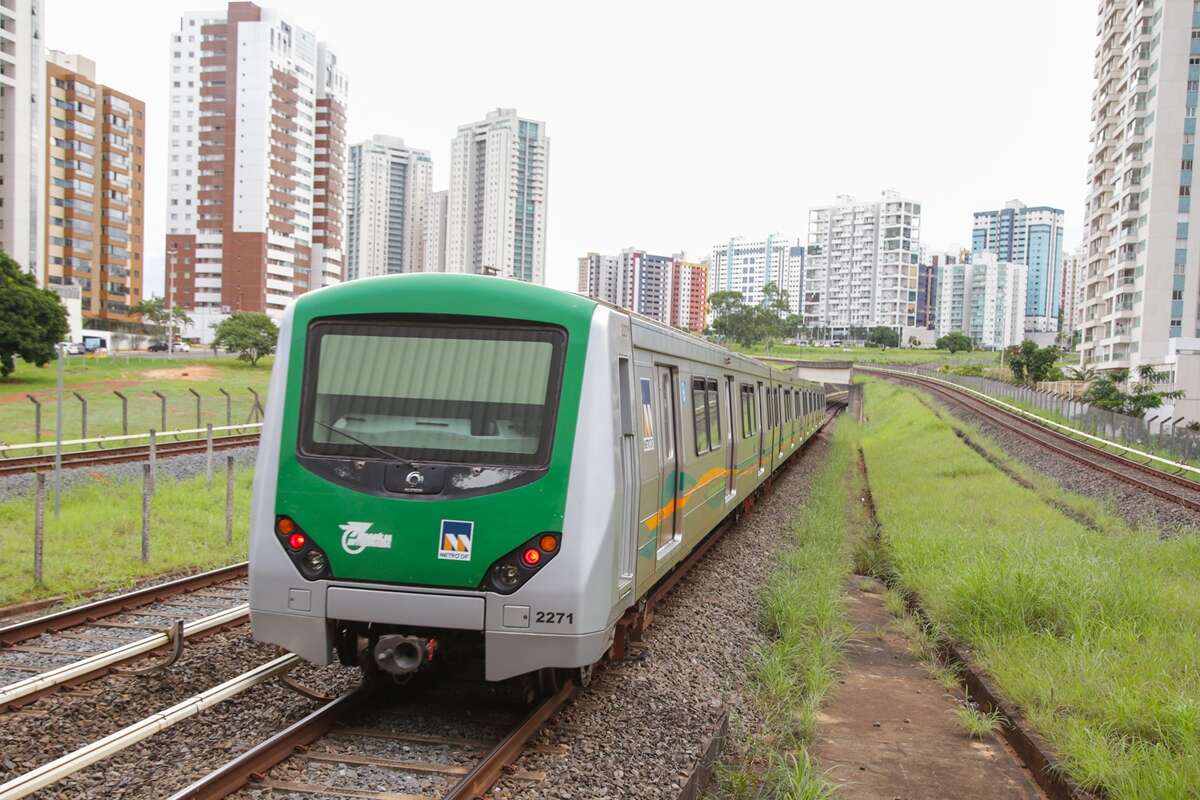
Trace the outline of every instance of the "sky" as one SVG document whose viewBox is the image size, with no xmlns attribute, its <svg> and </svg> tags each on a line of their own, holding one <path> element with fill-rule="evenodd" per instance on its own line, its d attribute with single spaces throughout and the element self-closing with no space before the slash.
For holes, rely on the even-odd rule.
<svg viewBox="0 0 1200 800">
<path fill-rule="evenodd" d="M 1097 10 L 1087 0 L 908 0 L 858 0 L 716 3 L 607 0 L 600 2 L 499 2 L 367 2 L 363 0 L 283 0 L 267 3 L 332 45 L 350 81 L 348 139 L 352 143 L 382 132 L 432 152 L 435 190 L 448 187 L 450 143 L 458 125 L 481 119 L 490 108 L 514 107 L 524 116 L 545 121 L 550 139 L 547 284 L 574 290 L 578 257 L 590 251 L 614 253 L 625 247 L 702 257 L 731 236 L 761 237 L 774 232 L 806 240 L 808 211 L 845 194 L 868 200 L 891 188 L 923 203 L 922 243 L 939 248 L 970 244 L 972 211 L 1001 207 L 1010 199 L 1065 209 L 1067 245 L 1081 242 Z M 45 45 L 95 59 L 98 80 L 147 102 L 145 255 L 147 294 L 161 294 L 165 220 L 169 37 L 184 10 L 222 10 L 220 2 L 45 0 Z"/>
</svg>

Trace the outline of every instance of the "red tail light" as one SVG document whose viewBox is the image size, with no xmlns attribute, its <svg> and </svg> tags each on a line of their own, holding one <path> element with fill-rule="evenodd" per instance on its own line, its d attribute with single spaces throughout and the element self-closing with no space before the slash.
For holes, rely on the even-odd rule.
<svg viewBox="0 0 1200 800">
<path fill-rule="evenodd" d="M 525 549 L 522 555 L 522 560 L 525 565 L 529 567 L 533 567 L 539 564 L 542 558 L 541 552 L 537 548 L 532 547 Z"/>
<path fill-rule="evenodd" d="M 287 541 L 289 548 L 295 551 L 301 550 L 307 542 L 307 538 L 303 533 L 295 532 L 288 537 Z"/>
</svg>

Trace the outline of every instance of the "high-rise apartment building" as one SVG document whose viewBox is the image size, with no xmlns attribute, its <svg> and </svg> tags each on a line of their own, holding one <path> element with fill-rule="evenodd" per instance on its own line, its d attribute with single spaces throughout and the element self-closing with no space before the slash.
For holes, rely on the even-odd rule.
<svg viewBox="0 0 1200 800">
<path fill-rule="evenodd" d="M 791 313 L 799 313 L 803 283 L 804 251 L 796 238 L 778 234 L 771 234 L 762 239 L 748 240 L 738 236 L 713 247 L 711 259 L 711 278 L 710 293 L 730 291 L 739 292 L 745 304 L 756 305 L 764 301 L 763 288 L 772 283 L 779 289 L 788 293 L 788 302 Z"/>
<path fill-rule="evenodd" d="M 939 337 L 955 332 L 964 333 L 972 339 L 976 347 L 1000 349 L 1020 343 L 1024 339 L 1027 280 L 1027 267 L 1022 263 L 1000 262 L 990 250 L 973 255 L 970 262 L 942 266 L 939 276 L 936 330 Z"/>
<path fill-rule="evenodd" d="M 0 4 L 0 143 L 0 248 L 34 276 L 40 285 L 44 279 L 44 184 L 45 97 L 42 0 L 6 0 Z"/>
<path fill-rule="evenodd" d="M 1061 307 L 1061 329 L 1060 342 L 1067 347 L 1073 347 L 1075 335 L 1080 327 L 1080 317 L 1084 296 L 1083 291 L 1084 285 L 1083 278 L 1087 262 L 1085 251 L 1082 247 L 1075 251 L 1064 254 L 1063 267 L 1063 295 Z"/>
<path fill-rule="evenodd" d="M 1189 397 L 1175 412 L 1190 419 L 1200 418 L 1200 386 L 1184 385 L 1180 357 L 1200 347 L 1200 236 L 1191 236 L 1193 226 L 1200 232 L 1200 203 L 1193 203 L 1200 68 L 1200 18 L 1193 0 L 1108 0 L 1099 4 L 1088 197 L 1086 212 L 1086 267 L 1083 279 L 1082 340 L 1080 346 L 1082 363 L 1100 369 L 1152 366 L 1173 376 Z"/>
<path fill-rule="evenodd" d="M 446 272 L 448 189 L 429 193 L 426 209 L 424 269 L 430 272 Z"/>
<path fill-rule="evenodd" d="M 426 233 L 429 198 L 432 191 L 432 161 L 428 151 L 408 148 L 400 138 L 376 135 L 371 140 L 351 146 L 347 179 L 346 280 L 389 274 L 426 271 Z"/>
<path fill-rule="evenodd" d="M 936 328 L 939 275 L 945 266 L 970 261 L 970 250 L 937 251 L 922 246 L 920 253 L 918 276 L 916 327 L 932 330 Z"/>
<path fill-rule="evenodd" d="M 189 310 L 194 322 L 189 335 L 208 341 L 212 325 L 234 310 L 263 311 L 277 317 L 297 295 L 343 279 L 343 239 L 345 147 L 344 124 L 348 85 L 335 56 L 312 32 L 294 25 L 277 12 L 249 2 L 230 2 L 225 13 L 188 12 L 171 38 L 167 214 L 167 300 Z"/>
<path fill-rule="evenodd" d="M 627 309 L 669 325 L 695 331 L 703 330 L 706 325 L 708 287 L 708 268 L 705 263 L 687 261 L 681 253 L 671 256 L 657 255 L 633 248 L 627 248 L 618 255 L 609 256 L 591 252 L 578 260 L 578 291 L 592 298 Z"/>
<path fill-rule="evenodd" d="M 671 294 L 671 313 L 670 324 L 674 327 L 697 332 L 703 331 L 707 325 L 707 313 L 708 281 L 709 265 L 704 262 L 694 262 L 686 260 L 682 253 L 675 256 L 672 275 Z"/>
<path fill-rule="evenodd" d="M 446 271 L 495 275 L 544 284 L 549 143 L 544 122 L 519 117 L 515 109 L 495 109 L 482 121 L 460 126 L 452 145 L 447 221 Z"/>
<path fill-rule="evenodd" d="M 805 270 L 803 313 L 807 324 L 829 328 L 833 336 L 847 336 L 851 328 L 890 327 L 898 330 L 916 325 L 920 243 L 921 205 L 896 192 L 884 191 L 879 201 L 860 202 L 849 196 L 839 196 L 835 204 L 810 211 L 807 259 Z"/>
<path fill-rule="evenodd" d="M 142 300 L 143 274 L 144 158 L 145 107 L 142 101 L 96 82 L 94 62 L 81 56 L 49 51 L 46 66 L 45 216 L 45 283 L 50 286 L 79 286 L 82 319 L 138 320 L 129 310 Z"/>
<path fill-rule="evenodd" d="M 972 255 L 987 251 L 995 253 L 1000 262 L 1026 264 L 1028 284 L 1026 296 L 1025 323 L 1029 332 L 1055 334 L 1059 328 L 1059 313 L 1062 301 L 1063 278 L 1062 273 L 1064 211 L 1044 206 L 1030 207 L 1017 200 L 1010 200 L 1003 209 L 975 212 L 972 234 Z"/>
</svg>

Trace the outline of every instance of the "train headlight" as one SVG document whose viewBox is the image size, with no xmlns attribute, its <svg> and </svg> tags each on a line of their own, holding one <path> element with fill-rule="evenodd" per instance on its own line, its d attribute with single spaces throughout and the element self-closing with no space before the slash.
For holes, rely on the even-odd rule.
<svg viewBox="0 0 1200 800">
<path fill-rule="evenodd" d="M 291 517 L 281 515 L 276 518 L 275 529 L 279 541 L 290 559 L 302 576 L 310 581 L 331 577 L 329 559 L 320 546 L 315 543 Z"/>
<path fill-rule="evenodd" d="M 560 533 L 542 533 L 522 545 L 496 561 L 487 572 L 481 588 L 503 594 L 512 594 L 557 555 L 560 543 Z"/>
<path fill-rule="evenodd" d="M 302 554 L 298 564 L 300 571 L 306 578 L 315 579 L 325 576 L 328 571 L 328 560 L 326 554 L 314 545 Z"/>
</svg>

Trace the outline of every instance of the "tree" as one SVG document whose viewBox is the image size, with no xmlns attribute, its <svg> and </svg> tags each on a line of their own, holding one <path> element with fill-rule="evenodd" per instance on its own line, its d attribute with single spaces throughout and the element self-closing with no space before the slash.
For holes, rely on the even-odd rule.
<svg viewBox="0 0 1200 800">
<path fill-rule="evenodd" d="M 892 328 L 884 326 L 877 326 L 870 330 L 866 339 L 866 343 L 871 346 L 877 346 L 883 348 L 900 346 L 900 338 L 896 331 Z"/>
<path fill-rule="evenodd" d="M 1040 348 L 1032 340 L 1025 340 L 1021 345 L 1008 348 L 1009 365 L 1017 382 L 1021 383 L 1034 384 L 1054 378 L 1057 371 L 1054 365 L 1059 355 L 1058 349 L 1052 345 Z"/>
<path fill-rule="evenodd" d="M 1089 382 L 1093 380 L 1097 377 L 1097 373 L 1095 369 L 1091 367 L 1066 367 L 1066 374 L 1071 380 L 1083 382 Z"/>
<path fill-rule="evenodd" d="M 215 330 L 214 347 L 220 346 L 231 352 L 237 352 L 239 360 L 248 361 L 253 367 L 261 357 L 273 354 L 276 348 L 279 331 L 276 325 L 266 314 L 258 312 L 237 312 L 214 326 Z"/>
<path fill-rule="evenodd" d="M 130 308 L 132 313 L 141 315 L 145 319 L 158 328 L 169 338 L 177 338 L 179 328 L 191 324 L 192 320 L 183 308 L 177 306 L 168 308 L 163 298 L 154 297 L 143 300 Z"/>
<path fill-rule="evenodd" d="M 1154 366 L 1143 364 L 1138 369 L 1138 379 L 1129 386 L 1129 391 L 1122 390 L 1120 385 L 1129 382 L 1130 374 L 1128 369 L 1116 369 L 1100 375 L 1094 379 L 1083 397 L 1084 401 L 1094 406 L 1118 413 L 1141 418 L 1149 411 L 1160 406 L 1165 400 L 1182 398 L 1184 394 L 1183 390 L 1165 391 L 1155 391 L 1153 386 L 1166 380 L 1168 374 L 1154 370 Z"/>
<path fill-rule="evenodd" d="M 921 345 L 921 341 L 918 337 L 914 336 L 910 336 L 908 343 L 910 348 L 919 348 Z"/>
<path fill-rule="evenodd" d="M 7 377 L 15 370 L 15 356 L 37 366 L 43 366 L 56 357 L 56 346 L 69 335 L 66 311 L 58 296 L 52 291 L 38 288 L 34 278 L 4 252 L 0 250 L 0 377 Z"/>
<path fill-rule="evenodd" d="M 935 346 L 940 350 L 946 350 L 952 353 L 961 352 L 970 352 L 973 348 L 973 344 L 971 338 L 960 332 L 952 332 L 936 340 Z"/>
<path fill-rule="evenodd" d="M 730 327 L 732 323 L 732 318 L 739 313 L 743 305 L 743 296 L 740 292 L 728 291 L 721 291 L 709 295 L 709 306 L 713 315 L 712 332 L 723 338 L 732 338 Z"/>
</svg>

